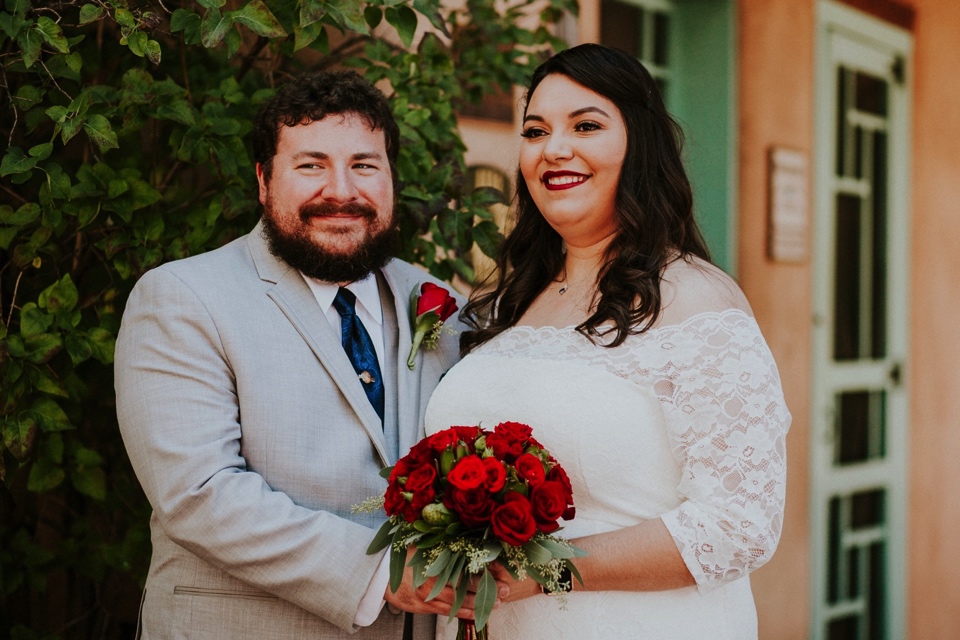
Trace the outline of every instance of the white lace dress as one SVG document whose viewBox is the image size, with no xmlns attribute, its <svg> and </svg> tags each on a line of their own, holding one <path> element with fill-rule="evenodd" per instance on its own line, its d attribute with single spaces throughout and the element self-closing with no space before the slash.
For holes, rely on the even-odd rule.
<svg viewBox="0 0 960 640">
<path fill-rule="evenodd" d="M 770 558 L 781 532 L 785 486 L 785 436 L 790 423 L 776 366 L 754 319 L 736 309 L 701 313 L 676 326 L 660 327 L 633 337 L 615 349 L 600 348 L 572 329 L 514 327 L 478 348 L 447 373 L 433 395 L 425 415 L 428 435 L 453 425 L 482 424 L 486 429 L 508 420 L 531 424 L 533 433 L 567 470 L 573 486 L 577 515 L 559 534 L 571 538 L 611 531 L 660 516 L 666 525 L 698 586 L 662 592 L 573 592 L 563 610 L 554 598 L 540 596 L 502 605 L 490 618 L 490 633 L 493 640 L 637 638 L 647 640 L 747 640 L 757 637 L 756 613 L 747 574 Z M 439 638 L 454 638 L 456 625 L 441 624 Z"/>
</svg>

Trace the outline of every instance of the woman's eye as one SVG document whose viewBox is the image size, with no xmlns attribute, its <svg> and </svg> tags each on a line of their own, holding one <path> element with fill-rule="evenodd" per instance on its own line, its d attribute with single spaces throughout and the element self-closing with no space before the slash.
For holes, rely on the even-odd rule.
<svg viewBox="0 0 960 640">
<path fill-rule="evenodd" d="M 521 134 L 521 136 L 528 139 L 540 137 L 547 134 L 543 129 L 536 127 L 532 127 L 524 130 Z"/>
<path fill-rule="evenodd" d="M 585 121 L 577 124 L 575 130 L 579 132 L 584 132 L 595 131 L 601 129 L 601 127 L 598 123 L 590 121 Z"/>
</svg>

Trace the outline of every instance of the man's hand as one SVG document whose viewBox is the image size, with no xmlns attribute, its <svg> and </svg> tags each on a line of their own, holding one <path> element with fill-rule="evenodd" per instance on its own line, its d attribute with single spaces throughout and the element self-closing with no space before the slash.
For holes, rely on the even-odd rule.
<svg viewBox="0 0 960 640">
<path fill-rule="evenodd" d="M 434 598 L 428 601 L 425 600 L 435 584 L 436 578 L 428 578 L 426 582 L 418 588 L 413 586 L 413 569 L 405 564 L 403 579 L 396 593 L 391 591 L 388 585 L 383 598 L 391 608 L 416 613 L 435 614 L 449 616 L 455 597 L 454 589 L 448 585 Z M 474 619 L 474 599 L 478 578 L 472 577 L 469 585 L 467 594 L 457 614 L 457 618 Z M 500 599 L 508 595 L 509 590 L 505 582 L 497 580 L 498 598 L 495 604 L 495 608 L 499 605 Z M 416 550 L 412 546 L 408 551 L 407 564 Z"/>
</svg>

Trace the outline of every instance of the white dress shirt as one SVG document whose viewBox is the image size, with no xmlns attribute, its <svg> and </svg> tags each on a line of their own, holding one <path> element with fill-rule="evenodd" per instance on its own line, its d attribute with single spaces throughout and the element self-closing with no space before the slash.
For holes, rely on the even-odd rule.
<svg viewBox="0 0 960 640">
<path fill-rule="evenodd" d="M 383 314 L 377 278 L 371 273 L 364 279 L 351 283 L 346 286 L 357 298 L 356 312 L 358 317 L 370 336 L 379 361 L 382 365 L 384 357 Z M 371 625 L 379 615 L 385 602 L 383 598 L 389 581 L 389 552 L 384 557 L 372 579 L 354 620 L 354 624 L 361 627 Z M 338 335 L 341 331 L 341 318 L 333 303 L 339 288 L 337 284 L 322 281 L 303 275 L 321 309 Z"/>
</svg>

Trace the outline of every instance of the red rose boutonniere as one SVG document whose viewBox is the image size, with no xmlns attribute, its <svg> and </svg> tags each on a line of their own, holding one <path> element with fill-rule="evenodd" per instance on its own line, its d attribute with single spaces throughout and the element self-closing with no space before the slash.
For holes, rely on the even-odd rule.
<svg viewBox="0 0 960 640">
<path fill-rule="evenodd" d="M 426 282 L 420 286 L 419 291 L 414 287 L 410 300 L 410 318 L 413 335 L 411 348 L 407 361 L 408 369 L 414 369 L 416 354 L 422 343 L 428 350 L 435 347 L 444 323 L 458 308 L 456 302 L 447 290 L 432 283 Z"/>
</svg>

